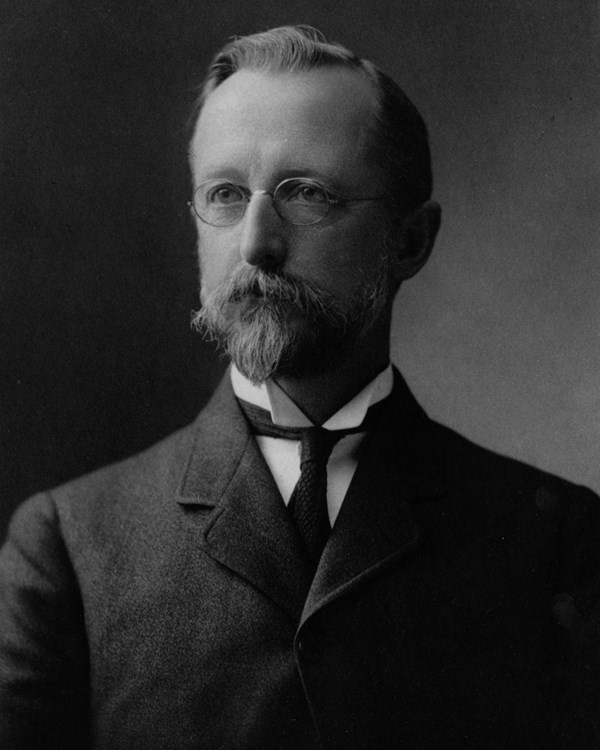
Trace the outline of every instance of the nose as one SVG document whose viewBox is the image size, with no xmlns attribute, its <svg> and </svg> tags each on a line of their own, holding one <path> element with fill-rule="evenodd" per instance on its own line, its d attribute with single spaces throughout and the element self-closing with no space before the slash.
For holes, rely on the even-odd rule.
<svg viewBox="0 0 600 750">
<path fill-rule="evenodd" d="M 286 242 L 284 234 L 283 222 L 274 209 L 271 195 L 261 191 L 256 191 L 252 196 L 248 204 L 242 223 L 240 241 L 240 254 L 243 260 L 249 264 L 263 268 L 275 268 L 281 266 L 286 256 Z"/>
</svg>

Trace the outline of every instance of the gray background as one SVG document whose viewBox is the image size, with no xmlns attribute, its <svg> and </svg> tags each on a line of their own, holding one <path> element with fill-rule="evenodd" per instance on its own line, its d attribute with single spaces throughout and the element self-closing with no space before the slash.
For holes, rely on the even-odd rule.
<svg viewBox="0 0 600 750">
<path fill-rule="evenodd" d="M 12 508 L 23 497 L 138 450 L 190 420 L 208 396 L 222 368 L 211 349 L 189 330 L 189 312 L 197 303 L 193 232 L 185 204 L 189 191 L 185 160 L 185 122 L 195 89 L 213 52 L 229 37 L 287 23 L 311 23 L 390 72 L 420 108 L 430 128 L 437 197 L 444 209 L 443 227 L 430 265 L 402 289 L 397 303 L 392 353 L 427 412 L 481 443 L 600 490 L 600 297 L 599 10 L 593 0 L 459 1 L 268 2 L 163 0 L 133 3 L 12 1 L 2 5 L 1 78 L 2 133 L 0 327 L 0 537 Z"/>
</svg>

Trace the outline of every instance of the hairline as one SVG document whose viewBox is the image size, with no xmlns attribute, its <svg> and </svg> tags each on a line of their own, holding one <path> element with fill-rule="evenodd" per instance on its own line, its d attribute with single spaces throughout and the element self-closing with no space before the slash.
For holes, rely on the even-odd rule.
<svg viewBox="0 0 600 750">
<path fill-rule="evenodd" d="M 369 102 L 369 121 L 365 127 L 366 136 L 361 146 L 363 152 L 367 154 L 373 153 L 377 154 L 381 149 L 381 137 L 378 131 L 383 105 L 376 79 L 361 68 L 354 67 L 335 62 L 330 64 L 304 69 L 289 70 L 279 65 L 242 65 L 225 78 L 209 88 L 204 88 L 190 120 L 191 135 L 188 146 L 190 161 L 193 157 L 193 144 L 199 122 L 206 103 L 212 94 L 226 81 L 237 73 L 247 71 L 269 75 L 299 75 L 315 73 L 324 70 L 346 70 L 357 75 L 357 80 L 362 79 L 368 84 L 373 99 Z M 382 174 L 382 180 L 386 181 L 386 170 L 377 161 L 376 165 Z"/>
</svg>

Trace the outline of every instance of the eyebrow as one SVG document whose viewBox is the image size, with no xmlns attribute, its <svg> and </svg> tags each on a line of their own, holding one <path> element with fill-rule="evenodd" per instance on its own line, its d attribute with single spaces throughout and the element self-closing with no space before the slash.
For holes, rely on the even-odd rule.
<svg viewBox="0 0 600 750">
<path fill-rule="evenodd" d="M 199 182 L 212 179 L 223 178 L 236 183 L 241 183 L 246 182 L 241 171 L 237 169 L 224 167 L 214 166 L 215 167 L 209 165 L 207 168 L 201 170 L 195 177 L 197 177 Z"/>
<path fill-rule="evenodd" d="M 273 180 L 273 188 L 284 180 L 295 177 L 312 179 L 319 182 L 334 192 L 338 192 L 348 187 L 343 185 L 338 177 L 331 174 L 327 174 L 317 169 L 306 167 L 302 168 L 298 167 L 286 167 L 288 168 L 275 170 Z M 246 186 L 248 181 L 245 175 L 239 169 L 232 167 L 209 165 L 196 176 L 197 184 L 208 180 L 221 178 L 241 186 Z"/>
</svg>

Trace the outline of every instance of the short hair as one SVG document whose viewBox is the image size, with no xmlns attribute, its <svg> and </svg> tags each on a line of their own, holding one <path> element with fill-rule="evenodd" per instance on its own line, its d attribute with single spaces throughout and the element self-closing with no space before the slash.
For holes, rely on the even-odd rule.
<svg viewBox="0 0 600 750">
<path fill-rule="evenodd" d="M 379 108 L 374 114 L 373 133 L 374 156 L 383 172 L 390 199 L 391 217 L 397 217 L 418 207 L 431 197 L 432 187 L 431 159 L 427 129 L 423 119 L 414 105 L 394 80 L 370 61 L 362 59 L 340 44 L 328 42 L 319 30 L 305 25 L 274 28 L 261 33 L 234 38 L 217 53 L 211 63 L 192 112 L 193 128 L 209 95 L 222 83 L 237 71 L 245 69 L 287 72 L 304 72 L 319 68 L 340 66 L 357 71 L 367 79 L 373 88 Z"/>
</svg>

